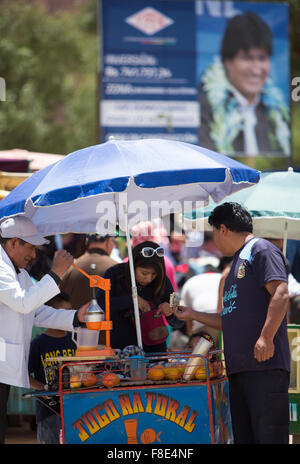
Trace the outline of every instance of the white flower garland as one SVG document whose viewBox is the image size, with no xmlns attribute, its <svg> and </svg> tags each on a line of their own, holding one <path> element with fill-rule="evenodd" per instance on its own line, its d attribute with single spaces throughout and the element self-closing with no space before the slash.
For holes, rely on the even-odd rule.
<svg viewBox="0 0 300 464">
<path fill-rule="evenodd" d="M 242 114 L 239 110 L 238 103 L 230 91 L 230 84 L 226 76 L 225 69 L 218 56 L 212 65 L 208 67 L 204 74 L 202 79 L 203 87 L 213 111 L 213 120 L 210 126 L 211 131 L 210 135 L 216 146 L 217 150 L 225 154 L 234 154 L 233 143 L 239 132 L 243 130 L 244 123 Z M 261 100 L 263 104 L 267 109 L 267 115 L 269 120 L 274 124 L 275 130 L 274 138 L 286 156 L 290 154 L 290 132 L 288 124 L 289 120 L 289 110 L 283 99 L 281 92 L 278 88 L 273 85 L 271 79 L 268 78 L 261 95 Z"/>
</svg>

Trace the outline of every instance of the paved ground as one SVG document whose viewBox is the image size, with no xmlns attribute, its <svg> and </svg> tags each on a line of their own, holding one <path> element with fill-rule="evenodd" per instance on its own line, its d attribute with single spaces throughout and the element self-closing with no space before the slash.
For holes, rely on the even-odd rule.
<svg viewBox="0 0 300 464">
<path fill-rule="evenodd" d="M 30 422 L 28 420 L 20 419 L 20 425 L 16 426 L 9 426 L 7 432 L 5 444 L 37 444 L 36 435 L 36 431 L 32 430 Z"/>
<path fill-rule="evenodd" d="M 27 418 L 24 419 L 22 418 L 19 426 L 9 426 L 8 429 L 5 444 L 37 444 L 36 431 L 31 429 L 33 428 Z M 296 444 L 300 444 L 300 435 L 294 437 L 290 436 L 290 443 Z"/>
</svg>

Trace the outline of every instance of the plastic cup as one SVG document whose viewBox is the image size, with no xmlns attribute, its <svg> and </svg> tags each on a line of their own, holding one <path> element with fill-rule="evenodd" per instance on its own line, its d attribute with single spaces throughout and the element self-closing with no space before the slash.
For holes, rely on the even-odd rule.
<svg viewBox="0 0 300 464">
<path fill-rule="evenodd" d="M 147 371 L 146 366 L 148 361 L 145 357 L 141 356 L 133 356 L 129 358 L 130 366 L 130 373 L 131 379 L 136 380 L 145 380 L 147 375 Z"/>
<path fill-rule="evenodd" d="M 86 328 L 79 327 L 73 332 L 72 333 L 72 340 L 76 343 L 78 352 L 79 351 L 88 351 L 97 350 L 98 344 L 99 335 L 99 331 L 94 330 L 90 330 Z M 74 339 L 74 332 L 77 333 L 77 340 Z"/>
</svg>

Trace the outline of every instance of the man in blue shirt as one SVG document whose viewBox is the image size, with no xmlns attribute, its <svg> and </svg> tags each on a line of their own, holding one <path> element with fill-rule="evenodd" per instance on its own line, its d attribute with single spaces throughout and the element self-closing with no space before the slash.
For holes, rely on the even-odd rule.
<svg viewBox="0 0 300 464">
<path fill-rule="evenodd" d="M 235 443 L 289 443 L 289 408 L 288 397 L 290 358 L 286 321 L 289 299 L 286 264 L 282 252 L 274 245 L 268 241 L 254 236 L 252 232 L 252 219 L 248 211 L 236 203 L 224 203 L 214 209 L 208 220 L 213 229 L 214 241 L 224 256 L 234 256 L 231 268 L 225 282 L 223 294 L 223 306 L 221 314 L 208 314 L 196 312 L 187 307 L 179 307 L 175 312 L 176 318 L 188 320 L 193 319 L 223 331 L 225 361 L 229 382 L 231 416 Z"/>
</svg>

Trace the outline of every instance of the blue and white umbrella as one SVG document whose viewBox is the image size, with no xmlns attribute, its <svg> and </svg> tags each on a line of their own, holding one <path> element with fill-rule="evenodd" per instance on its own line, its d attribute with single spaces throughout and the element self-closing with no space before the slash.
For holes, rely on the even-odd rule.
<svg viewBox="0 0 300 464">
<path fill-rule="evenodd" d="M 219 202 L 227 195 L 253 185 L 259 181 L 259 172 L 221 154 L 188 143 L 159 139 L 144 139 L 131 141 L 115 140 L 73 152 L 61 160 L 39 171 L 23 182 L 0 202 L 0 219 L 20 214 L 24 214 L 32 220 L 41 234 L 45 236 L 61 233 L 112 233 L 117 222 L 129 238 L 129 229 L 137 222 L 170 213 L 183 212 L 187 204 L 193 209 L 196 201 L 207 204 L 210 196 L 215 202 Z M 131 252 L 130 240 L 128 239 L 128 249 L 133 288 L 135 283 Z M 136 317 L 139 321 L 138 314 L 137 299 L 134 297 Z M 138 335 L 139 346 L 141 346 L 140 335 Z"/>
</svg>

